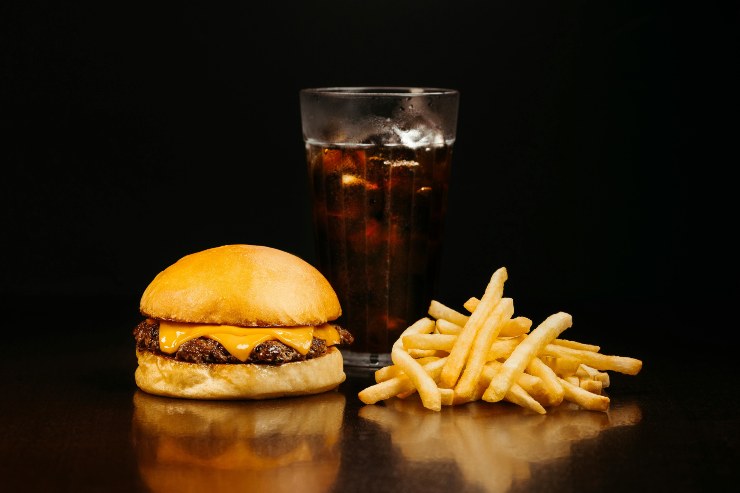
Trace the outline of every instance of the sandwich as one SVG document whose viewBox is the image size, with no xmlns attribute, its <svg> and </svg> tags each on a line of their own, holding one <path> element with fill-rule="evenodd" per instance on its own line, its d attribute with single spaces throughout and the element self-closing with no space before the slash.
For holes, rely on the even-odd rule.
<svg viewBox="0 0 740 493">
<path fill-rule="evenodd" d="M 186 255 L 159 273 L 144 290 L 139 309 L 143 319 L 133 330 L 138 365 L 134 373 L 136 385 L 144 392 L 162 396 L 196 399 L 267 399 L 288 396 L 316 394 L 334 389 L 346 379 L 340 346 L 352 344 L 354 338 L 349 331 L 333 323 L 342 313 L 336 293 L 326 278 L 314 267 L 303 259 L 282 250 L 260 245 L 233 244 L 216 247 Z"/>
</svg>

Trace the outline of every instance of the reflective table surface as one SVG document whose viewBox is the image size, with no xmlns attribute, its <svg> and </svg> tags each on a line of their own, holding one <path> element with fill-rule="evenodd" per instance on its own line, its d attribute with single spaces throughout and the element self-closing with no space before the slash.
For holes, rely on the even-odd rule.
<svg viewBox="0 0 740 493">
<path fill-rule="evenodd" d="M 738 481 L 740 430 L 736 362 L 728 348 L 714 339 L 698 337 L 676 317 L 634 317 L 630 334 L 675 334 L 671 342 L 615 338 L 625 320 L 604 316 L 600 335 L 590 338 L 615 351 L 603 351 L 644 359 L 643 370 L 636 377 L 611 373 L 609 412 L 588 411 L 564 404 L 541 416 L 510 404 L 477 402 L 433 412 L 424 409 L 416 396 L 364 406 L 356 394 L 374 381 L 370 375 L 352 375 L 335 391 L 308 397 L 245 402 L 179 400 L 148 395 L 137 389 L 132 378 L 136 363 L 131 332 L 139 316 L 121 301 L 88 300 L 21 300 L 3 308 L 8 317 L 0 369 L 5 380 L 0 415 L 0 481 L 2 491 L 210 492 L 260 491 L 281 492 L 527 492 L 716 491 Z"/>
</svg>

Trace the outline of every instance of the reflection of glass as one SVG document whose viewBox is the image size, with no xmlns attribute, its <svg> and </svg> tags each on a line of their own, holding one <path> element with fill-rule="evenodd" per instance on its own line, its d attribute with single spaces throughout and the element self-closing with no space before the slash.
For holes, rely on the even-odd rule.
<svg viewBox="0 0 740 493">
<path fill-rule="evenodd" d="M 390 435 L 393 445 L 399 449 L 406 460 L 418 462 L 454 462 L 467 481 L 487 492 L 504 492 L 509 490 L 514 482 L 528 480 L 531 474 L 530 465 L 570 456 L 573 443 L 597 437 L 602 431 L 615 427 L 633 425 L 641 421 L 641 411 L 637 405 L 615 405 L 606 413 L 585 411 L 581 408 L 565 404 L 548 410 L 546 415 L 530 413 L 514 406 L 475 402 L 460 406 L 443 408 L 441 412 L 431 413 L 423 407 L 419 399 L 389 399 L 381 405 L 368 405 L 359 410 L 360 417 L 378 424 Z"/>
<path fill-rule="evenodd" d="M 298 398 L 261 401 L 192 401 L 153 396 L 137 391 L 134 396 L 133 439 L 142 481 L 154 492 L 206 492 L 210 493 L 243 491 L 300 492 L 324 492 L 331 489 L 336 479 L 340 462 L 340 433 L 346 397 L 336 392 Z"/>
</svg>

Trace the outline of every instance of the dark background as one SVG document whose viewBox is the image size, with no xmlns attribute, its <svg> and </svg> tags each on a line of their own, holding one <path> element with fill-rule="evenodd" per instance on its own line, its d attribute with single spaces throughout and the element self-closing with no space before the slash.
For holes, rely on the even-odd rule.
<svg viewBox="0 0 740 493">
<path fill-rule="evenodd" d="M 701 331 L 732 322 L 718 312 L 737 298 L 733 167 L 737 167 L 738 4 L 637 1 L 383 1 L 331 0 L 227 7 L 204 3 L 164 6 L 111 3 L 5 2 L 0 8 L 1 245 L 0 290 L 5 312 L 22 310 L 22 317 L 39 316 L 32 299 L 55 299 L 71 315 L 138 317 L 138 297 L 158 271 L 187 253 L 227 243 L 266 244 L 314 261 L 298 103 L 298 89 L 315 86 L 399 85 L 459 88 L 461 99 L 439 300 L 454 306 L 481 292 L 496 267 L 508 267 L 507 295 L 514 297 L 518 312 L 536 319 L 558 310 L 570 311 L 593 331 L 600 318 L 620 318 L 630 331 L 630 305 L 655 306 L 656 331 L 670 330 L 672 318 L 696 317 Z"/>
</svg>

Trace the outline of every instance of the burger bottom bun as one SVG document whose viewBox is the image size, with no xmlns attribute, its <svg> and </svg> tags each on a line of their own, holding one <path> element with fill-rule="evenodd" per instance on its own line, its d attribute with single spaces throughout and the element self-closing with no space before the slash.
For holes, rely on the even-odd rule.
<svg viewBox="0 0 740 493">
<path fill-rule="evenodd" d="M 198 364 L 182 362 L 145 351 L 136 351 L 138 366 L 135 372 L 135 382 L 140 389 L 153 395 L 194 399 L 266 399 L 290 396 L 316 394 L 334 389 L 346 379 L 343 367 L 343 357 L 337 348 L 331 347 L 323 356 L 316 358 L 274 366 L 255 364 Z"/>
</svg>

